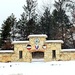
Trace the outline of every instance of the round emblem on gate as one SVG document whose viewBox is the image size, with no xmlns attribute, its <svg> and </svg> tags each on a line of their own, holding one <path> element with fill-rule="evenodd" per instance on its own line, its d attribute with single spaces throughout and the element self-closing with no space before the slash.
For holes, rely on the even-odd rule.
<svg viewBox="0 0 75 75">
<path fill-rule="evenodd" d="M 31 49 L 31 45 L 28 44 L 27 47 L 28 51 L 29 50 Z"/>
<path fill-rule="evenodd" d="M 46 49 L 46 45 L 45 44 L 41 47 L 44 49 Z"/>
</svg>

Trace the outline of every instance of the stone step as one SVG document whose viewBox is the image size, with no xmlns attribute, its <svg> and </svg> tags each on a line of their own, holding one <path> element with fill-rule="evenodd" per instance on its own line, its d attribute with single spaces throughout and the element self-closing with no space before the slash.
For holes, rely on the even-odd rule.
<svg viewBox="0 0 75 75">
<path fill-rule="evenodd" d="M 32 59 L 32 62 L 44 62 L 44 61 L 43 57 L 42 59 Z"/>
</svg>

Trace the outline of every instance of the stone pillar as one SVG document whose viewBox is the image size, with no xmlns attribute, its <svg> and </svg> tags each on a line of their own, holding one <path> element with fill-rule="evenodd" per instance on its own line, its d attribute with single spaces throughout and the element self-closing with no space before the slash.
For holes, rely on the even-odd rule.
<svg viewBox="0 0 75 75">
<path fill-rule="evenodd" d="M 54 41 L 50 40 L 48 41 L 46 41 L 47 48 L 45 52 L 45 57 L 44 57 L 46 62 L 55 60 L 59 60 L 60 58 L 61 45 L 62 41 L 60 41 L 52 40 Z M 54 52 L 54 58 L 53 55 L 53 50 Z"/>
<path fill-rule="evenodd" d="M 27 44 L 29 44 L 29 41 L 18 41 L 14 42 L 14 56 L 13 54 L 12 59 L 13 61 L 24 62 L 31 62 L 31 58 L 32 60 L 31 55 L 31 54 L 27 49 Z M 21 52 L 21 59 L 20 56 L 20 50 Z"/>
<path fill-rule="evenodd" d="M 32 55 L 32 52 L 38 52 L 36 51 L 41 52 L 45 52 L 45 49 L 43 49 L 43 44 L 44 46 L 47 36 L 48 35 L 30 35 L 28 36 L 29 40 L 29 44 L 31 45 L 31 50 L 30 51 Z"/>
</svg>

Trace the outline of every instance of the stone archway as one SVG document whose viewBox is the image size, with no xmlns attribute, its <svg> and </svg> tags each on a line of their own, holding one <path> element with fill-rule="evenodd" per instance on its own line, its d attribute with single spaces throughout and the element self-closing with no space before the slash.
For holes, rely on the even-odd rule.
<svg viewBox="0 0 75 75">
<path fill-rule="evenodd" d="M 37 52 L 32 52 L 32 61 L 44 61 L 44 52 L 36 51 Z"/>
</svg>

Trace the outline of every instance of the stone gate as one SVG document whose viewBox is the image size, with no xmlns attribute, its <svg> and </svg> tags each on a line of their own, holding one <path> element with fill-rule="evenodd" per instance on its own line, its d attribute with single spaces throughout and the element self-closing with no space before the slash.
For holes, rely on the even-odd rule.
<svg viewBox="0 0 75 75">
<path fill-rule="evenodd" d="M 63 43 L 63 41 L 61 40 L 46 40 L 47 36 L 48 35 L 41 34 L 43 35 L 30 35 L 28 36 L 29 40 L 30 41 L 15 41 L 13 42 L 14 46 L 14 50 L 16 55 L 18 55 L 18 57 L 16 59 L 19 61 L 24 61 L 31 62 L 32 60 L 32 53 L 39 52 L 41 53 L 42 51 L 44 54 L 44 58 L 43 56 L 44 60 L 44 61 L 48 62 L 47 61 L 55 60 L 59 60 L 59 56 L 61 49 L 61 43 Z"/>
<path fill-rule="evenodd" d="M 13 41 L 12 44 L 14 44 L 14 50 L 0 50 L 0 62 L 32 62 L 33 57 L 34 59 L 33 54 L 36 55 L 37 53 L 37 56 L 42 56 L 43 57 L 45 62 L 53 61 L 64 60 L 75 60 L 75 49 L 62 49 L 61 46 L 63 42 L 62 40 L 46 40 L 47 36 L 48 35 L 43 34 L 40 34 L 36 35 L 30 35 L 28 36 L 29 40 L 27 41 Z M 40 54 L 42 55 L 39 55 Z"/>
</svg>

